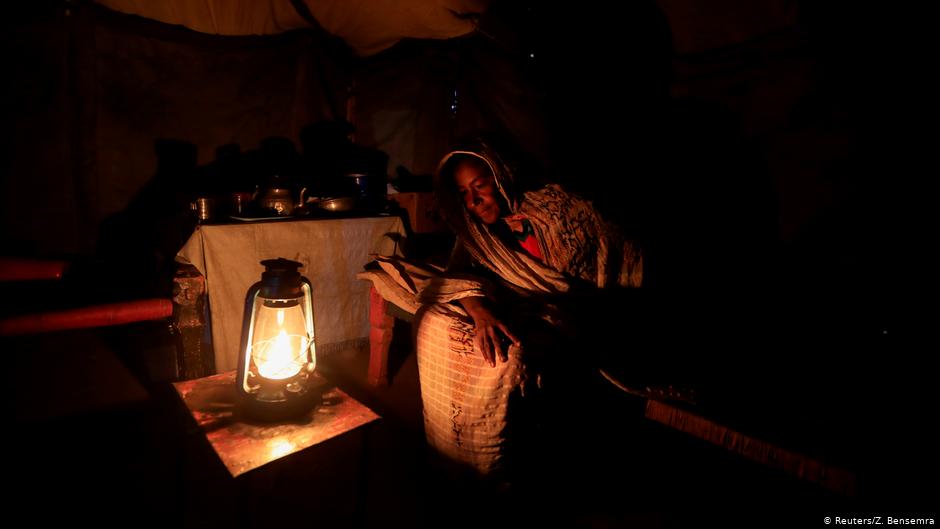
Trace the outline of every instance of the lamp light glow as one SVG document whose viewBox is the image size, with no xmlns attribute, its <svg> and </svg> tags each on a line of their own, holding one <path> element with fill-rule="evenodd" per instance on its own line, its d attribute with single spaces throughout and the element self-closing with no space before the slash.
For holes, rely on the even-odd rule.
<svg viewBox="0 0 940 529">
<path fill-rule="evenodd" d="M 312 390 L 312 377 L 316 367 L 315 335 L 313 315 L 312 288 L 309 281 L 299 274 L 300 263 L 283 259 L 261 261 L 265 268 L 261 281 L 252 286 L 247 292 L 238 372 L 236 383 L 240 409 L 246 415 L 261 420 L 280 420 L 308 411 L 319 398 Z"/>
</svg>

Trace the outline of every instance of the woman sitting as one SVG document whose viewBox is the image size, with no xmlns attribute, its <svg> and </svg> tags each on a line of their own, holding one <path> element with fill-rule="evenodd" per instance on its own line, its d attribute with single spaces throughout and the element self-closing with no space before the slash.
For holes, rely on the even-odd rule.
<svg viewBox="0 0 940 529">
<path fill-rule="evenodd" d="M 602 219 L 591 204 L 556 185 L 524 186 L 503 159 L 483 140 L 445 155 L 436 173 L 435 188 L 442 213 L 458 239 L 445 275 L 422 282 L 418 298 L 425 304 L 415 320 L 419 372 L 427 438 L 432 448 L 488 476 L 510 464 L 523 437 L 538 430 L 542 421 L 538 410 L 544 407 L 553 381 L 571 388 L 570 382 L 598 365 L 605 350 L 583 338 L 597 336 L 598 327 L 608 323 L 605 293 L 625 287 L 639 287 L 642 282 L 642 256 L 635 246 L 623 238 L 618 228 Z"/>
</svg>

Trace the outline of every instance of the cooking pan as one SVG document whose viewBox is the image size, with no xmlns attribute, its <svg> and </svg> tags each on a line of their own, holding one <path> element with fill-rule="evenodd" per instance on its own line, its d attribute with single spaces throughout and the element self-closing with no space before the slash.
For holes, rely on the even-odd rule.
<svg viewBox="0 0 940 529">
<path fill-rule="evenodd" d="M 317 201 L 318 207 L 324 210 L 332 212 L 344 212 L 354 210 L 358 203 L 358 197 L 338 197 L 336 198 L 324 198 Z"/>
</svg>

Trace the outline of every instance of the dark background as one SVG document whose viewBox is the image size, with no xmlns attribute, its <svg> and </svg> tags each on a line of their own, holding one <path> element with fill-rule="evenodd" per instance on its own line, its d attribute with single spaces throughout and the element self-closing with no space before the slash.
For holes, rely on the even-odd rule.
<svg viewBox="0 0 940 529">
<path fill-rule="evenodd" d="M 711 390 L 718 404 L 772 410 L 779 414 L 759 426 L 782 436 L 824 432 L 814 449 L 863 472 L 870 485 L 863 497 L 873 505 L 914 503 L 936 489 L 933 419 L 935 327 L 928 185 L 927 102 L 917 14 L 900 9 L 839 2 L 670 0 L 639 3 L 582 2 L 549 6 L 534 2 L 493 2 L 474 35 L 446 41 L 407 40 L 372 57 L 356 57 L 340 40 L 314 28 L 265 37 L 218 37 L 115 12 L 84 2 L 39 2 L 12 6 L 3 23 L 3 135 L 0 139 L 0 253 L 12 256 L 66 258 L 77 265 L 72 291 L 54 304 L 169 294 L 174 255 L 192 230 L 187 203 L 208 190 L 231 190 L 263 173 L 262 139 L 287 137 L 300 157 L 310 157 L 300 139 L 305 126 L 348 118 L 356 127 L 356 142 L 388 152 L 390 177 L 401 167 L 414 175 L 429 175 L 452 141 L 483 128 L 514 142 L 520 160 L 590 198 L 646 248 L 646 285 L 652 294 L 642 320 L 653 330 L 636 338 L 645 355 L 672 369 L 675 378 Z M 219 181 L 219 147 L 235 144 L 248 154 L 240 181 Z"/>
</svg>

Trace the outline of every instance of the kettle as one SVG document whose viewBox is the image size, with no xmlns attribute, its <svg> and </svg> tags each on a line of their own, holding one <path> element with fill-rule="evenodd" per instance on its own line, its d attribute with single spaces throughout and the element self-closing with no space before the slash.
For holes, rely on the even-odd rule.
<svg viewBox="0 0 940 529">
<path fill-rule="evenodd" d="M 295 203 L 291 189 L 287 179 L 279 175 L 275 175 L 270 178 L 268 187 L 262 190 L 256 191 L 255 198 L 257 204 L 263 210 L 274 210 L 278 216 L 288 216 L 292 215 L 295 207 Z"/>
</svg>

